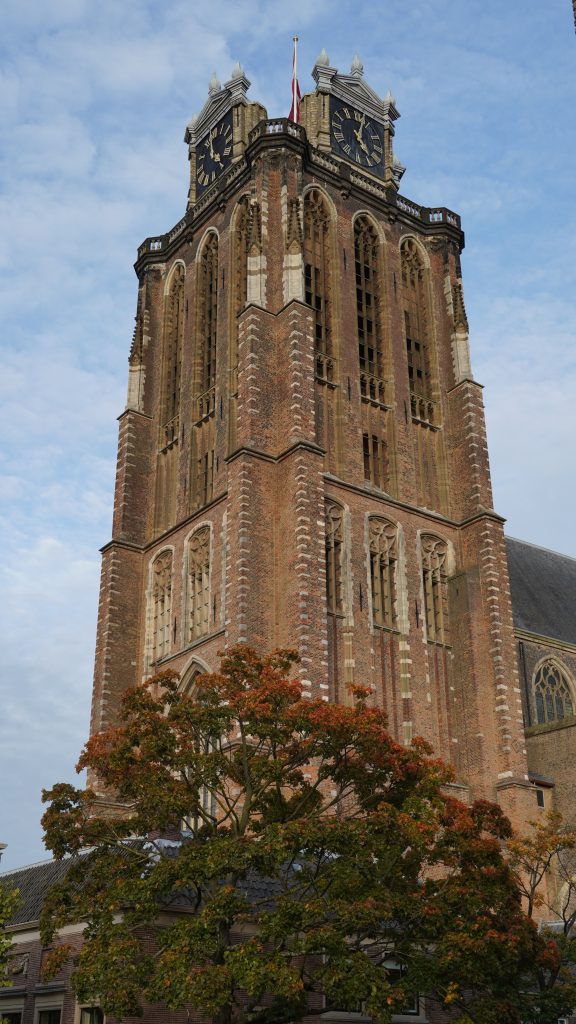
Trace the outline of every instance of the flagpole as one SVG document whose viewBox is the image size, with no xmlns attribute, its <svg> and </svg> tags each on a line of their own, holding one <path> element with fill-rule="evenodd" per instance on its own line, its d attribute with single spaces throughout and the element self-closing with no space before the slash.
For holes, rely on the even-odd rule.
<svg viewBox="0 0 576 1024">
<path fill-rule="evenodd" d="M 295 112 L 297 108 L 296 102 L 297 76 L 297 51 L 298 37 L 294 35 L 293 40 L 294 49 L 293 66 L 293 100 Z"/>
<path fill-rule="evenodd" d="M 288 117 L 296 123 L 300 122 L 300 93 L 297 75 L 297 52 L 298 36 L 293 36 L 293 64 L 292 75 L 291 98 L 291 109 Z"/>
</svg>

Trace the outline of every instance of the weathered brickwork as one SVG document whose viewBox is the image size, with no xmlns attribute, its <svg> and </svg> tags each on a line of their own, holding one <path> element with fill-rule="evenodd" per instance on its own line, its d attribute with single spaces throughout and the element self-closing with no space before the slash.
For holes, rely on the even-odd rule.
<svg viewBox="0 0 576 1024">
<path fill-rule="evenodd" d="M 331 155 L 326 144 L 325 103 L 305 102 L 305 129 L 286 122 L 260 122 L 249 137 L 235 139 L 236 162 L 219 185 L 193 199 L 185 218 L 173 231 L 140 247 L 136 269 L 140 284 L 127 410 L 121 418 L 113 539 L 104 550 L 92 730 L 114 721 L 121 693 L 157 667 L 172 667 L 188 679 L 195 669 L 216 667 L 218 652 L 239 641 L 267 648 L 285 644 L 298 650 L 306 694 L 347 702 L 351 683 L 368 684 L 401 743 L 421 733 L 456 767 L 459 793 L 497 798 L 518 817 L 525 817 L 535 795 L 528 781 L 521 702 L 501 518 L 493 510 L 481 388 L 472 378 L 461 283 L 459 218 L 448 211 L 423 209 L 397 195 L 398 175 L 392 168 L 391 120 L 386 120 L 386 169 L 382 180 Z M 209 582 L 202 594 L 204 631 L 189 642 L 188 538 L 203 523 L 211 529 Z M 372 519 L 386 522 L 395 539 L 388 625 L 374 607 L 374 559 L 368 547 Z M 324 518 L 326 498 L 342 508 L 343 538 L 338 547 L 338 608 L 327 610 Z M 318 257 L 305 238 L 305 202 L 321 206 L 323 268 L 305 263 Z M 159 583 L 153 561 L 162 550 L 171 551 L 171 581 Z M 442 550 L 442 563 L 426 576 L 423 543 Z M 203 254 L 210 243 L 217 270 L 208 284 Z M 172 281 L 183 281 L 182 299 L 175 304 Z M 368 258 L 360 247 L 359 236 L 373 244 Z M 397 114 L 388 101 L 382 108 L 393 121 Z"/>
</svg>

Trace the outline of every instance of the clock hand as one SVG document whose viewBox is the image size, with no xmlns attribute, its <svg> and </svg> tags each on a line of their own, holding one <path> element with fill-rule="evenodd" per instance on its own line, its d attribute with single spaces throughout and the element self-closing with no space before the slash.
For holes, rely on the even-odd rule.
<svg viewBox="0 0 576 1024">
<path fill-rule="evenodd" d="M 212 159 L 213 159 L 215 163 L 222 163 L 220 154 L 215 151 L 213 147 L 213 139 L 216 133 L 212 134 L 212 131 L 209 135 L 210 155 Z"/>
<path fill-rule="evenodd" d="M 353 132 L 362 150 L 368 155 L 368 150 L 362 138 L 362 131 L 365 125 L 366 115 L 362 114 L 358 129 L 353 129 Z"/>
</svg>

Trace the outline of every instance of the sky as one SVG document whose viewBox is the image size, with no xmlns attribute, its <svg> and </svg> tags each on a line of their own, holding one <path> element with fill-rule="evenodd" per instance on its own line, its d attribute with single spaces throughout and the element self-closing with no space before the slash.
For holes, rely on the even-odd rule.
<svg viewBox="0 0 576 1024">
<path fill-rule="evenodd" d="M 391 88 L 402 116 L 396 127 L 396 151 L 406 168 L 401 193 L 425 206 L 446 206 L 461 214 L 467 242 L 462 261 L 474 374 L 484 386 L 495 503 L 511 535 L 576 556 L 573 513 L 576 485 L 573 456 L 576 421 L 576 226 L 575 187 L 576 41 L 570 0 L 258 0 L 97 0 L 3 0 L 0 52 L 0 319 L 2 330 L 0 494 L 2 663 L 0 669 L 0 840 L 8 844 L 1 866 L 3 870 L 44 859 L 40 825 L 42 787 L 75 779 L 74 766 L 88 730 L 101 546 L 110 538 L 118 417 L 124 407 L 137 286 L 132 266 L 139 242 L 176 224 L 185 210 L 188 168 L 184 126 L 204 104 L 212 71 L 225 83 L 238 59 L 252 83 L 249 96 L 264 103 L 270 117 L 287 116 L 290 105 L 291 38 L 300 36 L 299 75 L 302 93 L 314 87 L 309 74 L 323 46 L 336 68 L 347 74 L 356 50 L 363 60 L 367 82 L 382 96 Z"/>
</svg>

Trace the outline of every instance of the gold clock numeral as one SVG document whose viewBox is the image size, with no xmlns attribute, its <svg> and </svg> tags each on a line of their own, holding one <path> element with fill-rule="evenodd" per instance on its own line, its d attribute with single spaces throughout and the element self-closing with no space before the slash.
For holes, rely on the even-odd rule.
<svg viewBox="0 0 576 1024">
<path fill-rule="evenodd" d="M 341 130 L 337 128 L 334 132 L 335 137 L 337 141 L 342 142 L 344 138 L 344 136 Z"/>
<path fill-rule="evenodd" d="M 223 155 L 226 156 L 227 156 L 230 154 L 231 150 L 231 146 L 229 144 L 223 151 Z"/>
<path fill-rule="evenodd" d="M 348 108 L 344 107 L 343 110 L 343 114 L 346 119 L 350 119 L 350 112 Z"/>
<path fill-rule="evenodd" d="M 347 143 L 345 143 L 342 147 L 345 153 L 350 154 L 351 152 L 351 148 L 349 144 Z"/>
</svg>

